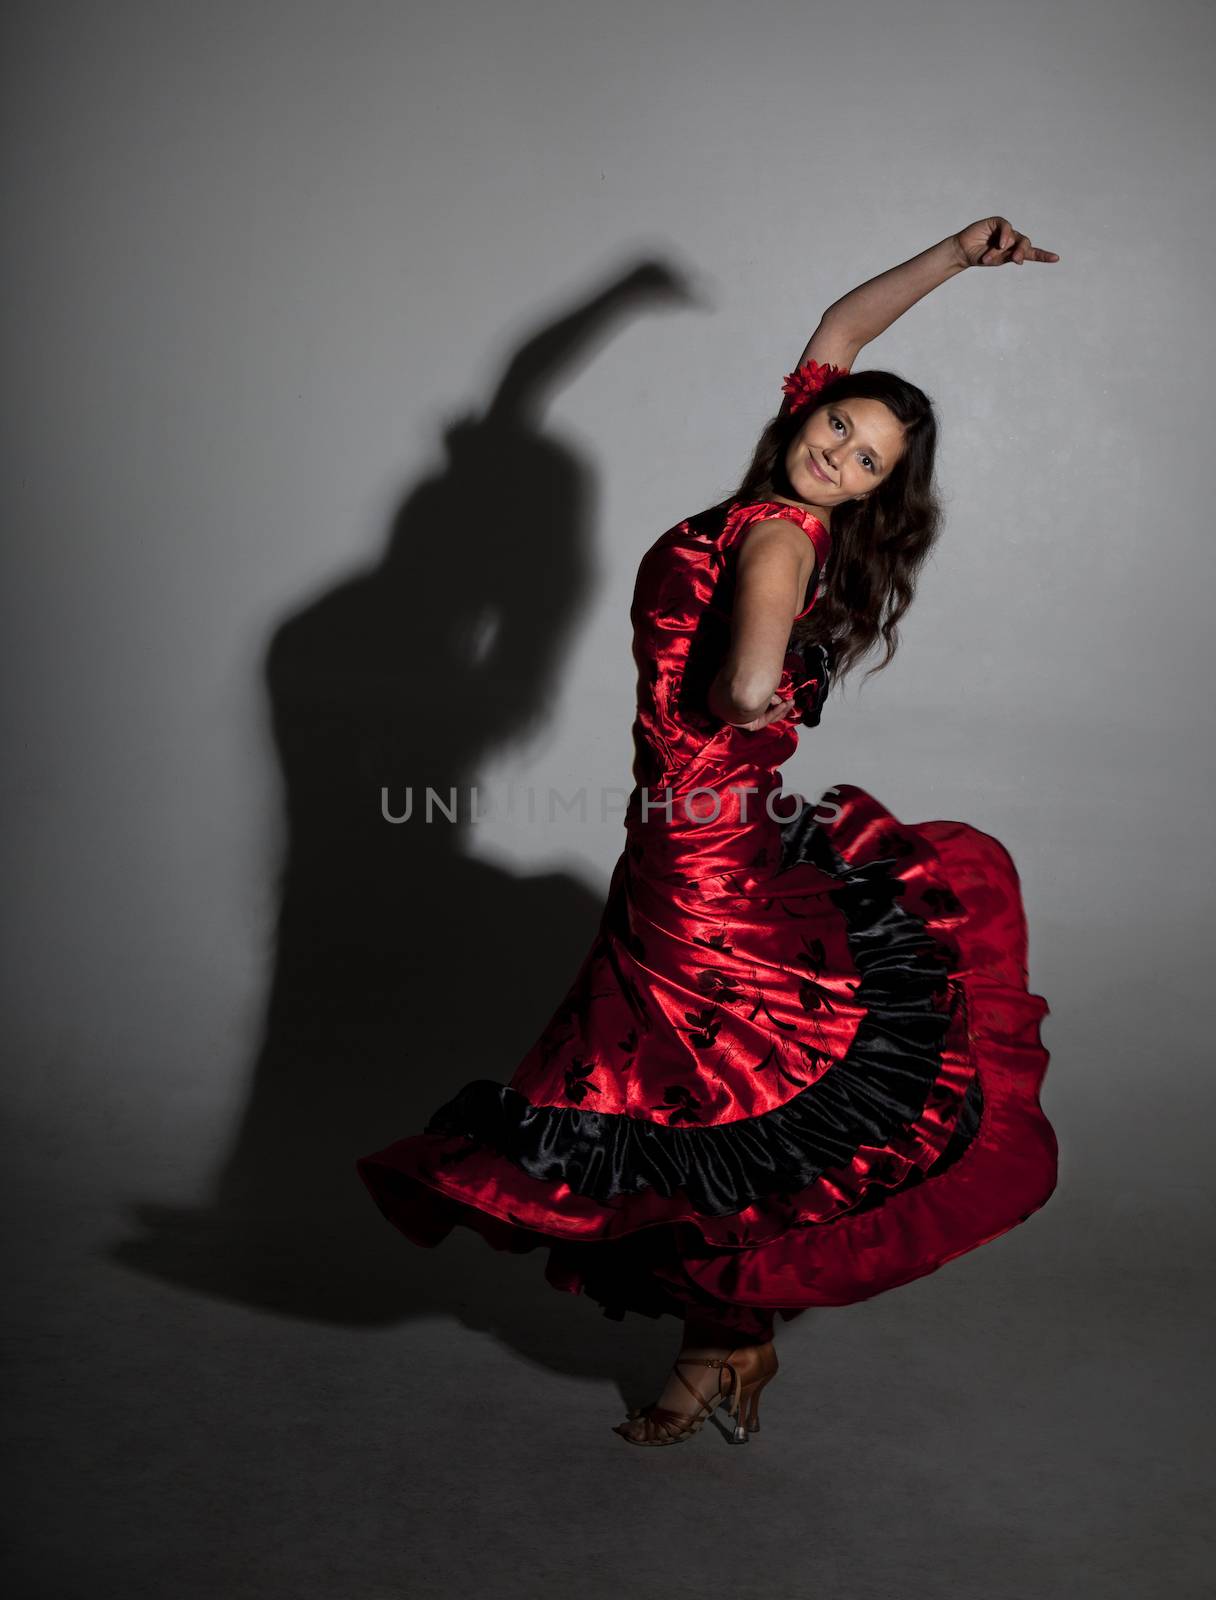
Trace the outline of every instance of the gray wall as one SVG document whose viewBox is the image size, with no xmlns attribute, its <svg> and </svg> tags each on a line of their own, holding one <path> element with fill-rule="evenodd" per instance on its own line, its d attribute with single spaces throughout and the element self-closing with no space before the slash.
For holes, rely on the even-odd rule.
<svg viewBox="0 0 1216 1600">
<path fill-rule="evenodd" d="M 401 1250 L 351 1184 L 349 1159 L 404 1132 L 470 1076 L 508 1077 L 582 956 L 621 840 L 619 813 L 594 821 L 601 792 L 628 787 L 633 684 L 627 611 L 637 559 L 662 530 L 729 490 L 822 308 L 850 287 L 991 210 L 1004 214 L 1062 261 L 964 274 L 915 307 L 861 357 L 919 382 L 939 404 L 947 525 L 890 670 L 837 702 L 788 768 L 789 788 L 860 783 L 906 820 L 958 816 L 1001 838 L 1021 869 L 1030 929 L 1031 986 L 1049 999 L 1047 1107 L 1063 1146 L 1060 1193 L 1019 1236 L 951 1270 L 996 1294 L 1016 1260 L 1032 1285 L 1135 1272 L 1182 1317 L 1186 1261 L 1207 1238 L 1211 870 L 1210 441 L 1213 21 L 1192 4 L 675 4 L 278 4 L 16 5 L 7 8 L 4 448 L 9 1104 L 32 1321 L 84 1338 L 65 1302 L 156 1328 L 140 1292 L 288 1313 L 285 1324 L 406 1321 Z M 403 782 L 587 790 L 593 819 L 391 828 L 366 812 L 381 772 Z M 281 1242 L 300 1218 L 330 1239 L 328 1291 L 266 1285 L 265 1250 L 232 1265 L 253 1218 Z M 1173 1332 L 1154 1323 L 1140 1352 L 1178 1373 Z M 314 1592 L 282 1573 L 247 1593 Z M 686 287 L 665 291 L 643 262 L 662 262 Z M 1162 1428 L 1182 1427 L 1182 1389 Z"/>
</svg>

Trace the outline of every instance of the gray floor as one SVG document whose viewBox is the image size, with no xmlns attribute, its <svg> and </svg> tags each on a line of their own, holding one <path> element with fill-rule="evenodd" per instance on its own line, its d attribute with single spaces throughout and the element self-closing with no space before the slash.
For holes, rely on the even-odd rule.
<svg viewBox="0 0 1216 1600">
<path fill-rule="evenodd" d="M 1136 1151 L 1138 1135 L 1179 1108 L 1152 1105 L 1152 1086 L 1127 1070 L 1128 1041 L 1109 1041 L 1110 1099 L 1105 1116 L 1080 1094 L 1082 1040 L 1053 1015 L 1048 1105 L 1064 1149 L 1062 1184 L 1050 1204 L 1016 1232 L 870 1304 L 810 1314 L 779 1333 L 782 1372 L 766 1394 L 762 1433 L 742 1449 L 712 1428 L 675 1450 L 635 1450 L 610 1433 L 626 1399 L 649 1399 L 672 1350 L 673 1323 L 608 1323 L 589 1302 L 547 1288 L 538 1255 L 510 1258 L 459 1232 L 433 1253 L 406 1244 L 352 1185 L 325 1230 L 265 1204 L 233 1218 L 148 1206 L 148 1195 L 172 1191 L 190 1107 L 111 1118 L 66 1103 L 54 1126 L 27 1126 L 6 1225 L 20 1293 L 11 1304 L 17 1455 L 9 1492 L 19 1596 L 66 1600 L 145 1596 L 368 1600 L 391 1596 L 677 1596 L 829 1593 L 837 1600 L 943 1597 L 1197 1596 L 1211 1592 L 1210 1509 L 1210 1215 L 1202 1209 L 1199 1165 L 1167 1167 Z"/>
</svg>

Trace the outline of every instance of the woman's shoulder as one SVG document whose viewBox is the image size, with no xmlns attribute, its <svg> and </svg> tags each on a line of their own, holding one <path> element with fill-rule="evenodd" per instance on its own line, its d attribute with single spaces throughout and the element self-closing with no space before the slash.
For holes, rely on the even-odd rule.
<svg viewBox="0 0 1216 1600">
<path fill-rule="evenodd" d="M 680 519 L 668 527 L 656 541 L 656 546 L 679 544 L 717 548 L 723 551 L 738 544 L 753 527 L 769 524 L 800 529 L 810 540 L 819 559 L 824 560 L 830 547 L 830 531 L 823 521 L 806 506 L 769 496 L 732 494 L 697 512 Z"/>
<path fill-rule="evenodd" d="M 783 524 L 800 529 L 809 539 L 819 560 L 824 561 L 831 548 L 830 530 L 821 518 L 804 505 L 784 500 L 769 498 L 738 498 L 729 503 L 724 524 L 737 537 L 753 527 L 765 524 Z"/>
</svg>

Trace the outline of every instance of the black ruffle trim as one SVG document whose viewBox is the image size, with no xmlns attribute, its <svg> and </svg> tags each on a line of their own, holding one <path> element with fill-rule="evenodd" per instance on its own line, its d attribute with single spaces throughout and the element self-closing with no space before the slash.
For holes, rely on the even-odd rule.
<svg viewBox="0 0 1216 1600">
<path fill-rule="evenodd" d="M 535 1179 L 565 1183 L 576 1192 L 604 1202 L 651 1188 L 668 1198 L 681 1190 L 700 1215 L 734 1215 L 764 1197 L 797 1195 L 827 1171 L 847 1167 L 862 1144 L 881 1148 L 918 1119 L 941 1068 L 942 1044 L 951 1019 L 947 958 L 919 919 L 896 903 L 903 889 L 886 858 L 854 868 L 834 851 L 805 806 L 783 827 L 782 870 L 798 861 L 811 861 L 839 881 L 830 896 L 845 918 L 849 947 L 861 978 L 854 995 L 866 1011 L 845 1056 L 813 1084 L 776 1109 L 719 1126 L 675 1126 L 575 1107 L 535 1106 L 514 1088 L 490 1079 L 471 1082 L 432 1115 L 424 1130 L 427 1134 L 456 1135 L 491 1146 Z M 933 1176 L 961 1154 L 978 1128 L 982 1105 L 976 1076 L 950 1143 L 925 1176 Z"/>
</svg>

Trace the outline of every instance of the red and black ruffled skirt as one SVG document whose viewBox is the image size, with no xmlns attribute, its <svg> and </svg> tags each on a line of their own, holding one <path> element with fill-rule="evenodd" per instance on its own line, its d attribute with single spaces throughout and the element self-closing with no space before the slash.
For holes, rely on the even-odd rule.
<svg viewBox="0 0 1216 1600">
<path fill-rule="evenodd" d="M 779 865 L 745 881 L 727 872 L 708 885 L 649 875 L 636 838 L 617 862 L 597 937 L 566 997 L 509 1083 L 474 1080 L 434 1113 L 423 1131 L 357 1160 L 357 1171 L 382 1213 L 416 1245 L 435 1246 L 461 1224 L 501 1251 L 547 1250 L 545 1277 L 553 1287 L 592 1298 L 610 1318 L 697 1314 L 746 1340 L 770 1337 L 775 1315 L 859 1301 L 916 1278 L 1017 1225 L 1045 1203 L 1056 1184 L 1057 1142 L 1038 1100 L 1048 1057 L 1039 1034 L 1047 1003 L 1027 989 L 1025 922 L 1016 868 L 999 841 L 959 821 L 902 824 L 862 789 L 839 787 L 825 821 L 807 803 L 779 828 Z"/>
</svg>

